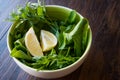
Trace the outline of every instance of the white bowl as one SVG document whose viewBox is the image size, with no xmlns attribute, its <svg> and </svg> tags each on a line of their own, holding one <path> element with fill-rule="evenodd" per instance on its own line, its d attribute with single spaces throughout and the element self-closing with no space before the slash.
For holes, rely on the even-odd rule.
<svg viewBox="0 0 120 80">
<path fill-rule="evenodd" d="M 84 53 L 83 54 L 77 61 L 70 65 L 64 68 L 56 70 L 43 70 L 37 71 L 37 70 L 25 65 L 26 64 L 21 63 L 18 59 L 14 58 L 13 58 L 14 60 L 21 69 L 23 69 L 23 70 L 31 75 L 42 78 L 50 79 L 53 78 L 57 78 L 65 76 L 76 70 L 84 61 L 88 55 L 89 50 L 92 42 L 92 31 L 90 34 L 90 37 L 88 45 Z M 62 17 L 58 16 L 60 15 L 62 14 L 62 15 L 67 13 L 68 14 L 72 9 L 66 7 L 55 5 L 48 5 L 46 6 L 49 11 L 49 14 L 56 15 L 57 15 L 56 18 L 57 17 L 61 17 L 59 18 L 64 18 L 64 15 L 63 17 L 61 16 Z M 8 32 L 7 41 L 7 46 L 9 50 L 10 53 L 11 51 L 11 40 L 10 33 L 14 28 L 16 23 L 14 23 L 10 28 Z M 78 13 L 76 14 L 80 17 L 83 17 Z M 59 14 L 59 15 L 58 15 L 57 14 Z"/>
</svg>

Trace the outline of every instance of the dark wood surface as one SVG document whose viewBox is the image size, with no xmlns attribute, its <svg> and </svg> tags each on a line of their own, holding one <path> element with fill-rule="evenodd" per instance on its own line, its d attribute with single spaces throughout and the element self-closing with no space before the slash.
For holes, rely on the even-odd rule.
<svg viewBox="0 0 120 80">
<path fill-rule="evenodd" d="M 53 80 L 120 80 L 120 0 L 46 0 L 46 4 L 51 4 L 60 5 L 64 6 L 69 7 L 76 10 L 77 11 L 89 20 L 90 24 L 93 34 L 93 39 L 92 44 L 89 55 L 86 60 L 77 70 L 70 74 L 66 76 L 61 78 L 55 79 Z M 10 11 L 11 13 L 14 8 L 15 10 L 17 5 L 21 5 L 24 6 L 26 2 L 30 1 L 33 2 L 37 2 L 37 0 L 0 0 L 0 80 L 45 80 L 47 79 L 43 79 L 32 76 L 28 74 L 18 67 L 11 57 L 9 56 L 9 52 L 7 48 L 7 44 L 6 42 L 7 36 L 7 32 L 12 23 L 8 22 L 5 21 L 5 19 L 9 17 Z"/>
</svg>

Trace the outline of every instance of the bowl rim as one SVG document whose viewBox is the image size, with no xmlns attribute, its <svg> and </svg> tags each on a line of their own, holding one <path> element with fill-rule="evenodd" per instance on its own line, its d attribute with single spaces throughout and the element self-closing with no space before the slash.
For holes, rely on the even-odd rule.
<svg viewBox="0 0 120 80">
<path fill-rule="evenodd" d="M 87 26 L 90 28 L 90 42 L 89 40 L 88 45 L 86 49 L 82 55 L 78 60 L 71 64 L 63 68 L 54 70 L 41 70 L 37 71 L 37 69 L 35 69 L 26 65 L 18 60 L 17 58 L 12 57 L 16 63 L 17 60 L 19 62 L 26 67 L 31 70 L 39 72 L 48 72 L 46 73 L 53 72 L 57 72 L 65 70 L 74 66 L 75 65 L 84 58 L 87 58 L 85 56 L 87 55 L 90 49 L 92 42 L 92 31 L 90 27 L 90 25 Z M 10 46 L 9 39 L 10 32 L 12 28 L 15 23 L 16 22 L 12 23 L 12 24 L 9 29 L 7 35 L 7 46 L 10 53 L 11 53 L 11 50 L 9 44 Z M 63 8 L 67 10 L 74 10 L 72 9 L 64 6 L 56 5 L 46 5 L 46 7 L 54 7 Z M 83 18 L 83 16 L 79 13 L 77 12 L 78 15 Z"/>
</svg>

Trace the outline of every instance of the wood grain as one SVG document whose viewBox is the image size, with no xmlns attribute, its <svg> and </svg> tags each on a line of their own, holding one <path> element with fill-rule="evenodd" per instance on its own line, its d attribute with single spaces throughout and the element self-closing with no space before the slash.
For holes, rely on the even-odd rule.
<svg viewBox="0 0 120 80">
<path fill-rule="evenodd" d="M 46 0 L 46 4 L 49 5 L 53 4 L 56 5 L 60 5 L 68 7 L 74 9 L 88 19 L 93 33 L 93 40 L 89 55 L 86 60 L 77 70 L 70 74 L 64 77 L 56 79 L 51 79 L 54 80 L 120 80 L 120 0 Z M 4 21 L 5 19 L 9 17 L 9 14 L 14 8 L 15 10 L 17 5 L 21 5 L 24 6 L 26 2 L 30 1 L 33 2 L 37 2 L 37 0 L 0 0 L 0 80 L 45 80 L 47 79 L 43 79 L 32 76 L 28 74 L 18 67 L 11 57 L 9 56 L 9 52 L 8 52 L 6 40 L 7 36 L 7 32 L 12 23 Z"/>
</svg>

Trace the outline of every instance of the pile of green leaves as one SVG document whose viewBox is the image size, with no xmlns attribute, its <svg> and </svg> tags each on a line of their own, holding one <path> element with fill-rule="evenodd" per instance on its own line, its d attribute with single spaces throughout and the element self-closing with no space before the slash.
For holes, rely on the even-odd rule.
<svg viewBox="0 0 120 80">
<path fill-rule="evenodd" d="M 76 19 L 77 13 L 75 10 L 71 11 L 69 15 L 66 19 L 61 21 L 61 20 L 58 19 L 54 20 L 49 17 L 46 12 L 45 6 L 40 6 L 39 4 L 27 3 L 25 7 L 23 8 L 18 8 L 18 11 L 11 14 L 11 18 L 8 20 L 15 22 L 16 24 L 14 29 L 10 34 L 10 35 L 12 38 L 12 50 L 10 55 L 18 59 L 23 63 L 29 66 L 38 70 L 54 70 L 63 68 L 73 63 L 81 57 L 87 47 L 90 30 L 88 26 L 88 21 L 84 18 L 80 18 L 80 19 L 76 24 Z M 33 27 L 37 37 L 39 41 L 40 30 L 42 29 L 47 30 L 51 32 L 57 37 L 58 41 L 58 43 L 56 47 L 51 50 L 47 52 L 45 52 L 44 56 L 36 57 L 31 56 L 30 52 L 27 49 L 25 45 L 24 38 L 24 37 L 26 33 L 30 27 Z"/>
</svg>

